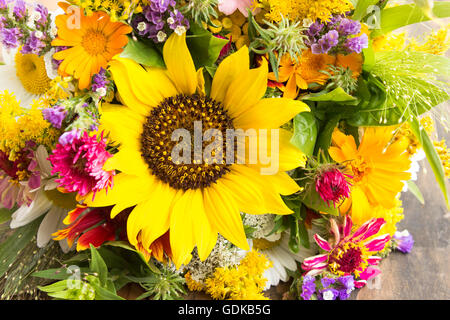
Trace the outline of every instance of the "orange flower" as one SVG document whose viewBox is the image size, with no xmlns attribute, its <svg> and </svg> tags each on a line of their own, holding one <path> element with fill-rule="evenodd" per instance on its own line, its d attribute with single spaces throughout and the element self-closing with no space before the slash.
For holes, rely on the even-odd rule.
<svg viewBox="0 0 450 320">
<path fill-rule="evenodd" d="M 310 49 L 309 49 L 302 52 L 302 53 L 298 58 L 298 62 L 293 59 L 287 54 L 282 57 L 280 62 L 280 66 L 278 71 L 279 75 L 279 79 L 277 80 L 273 72 L 269 73 L 269 80 L 281 82 L 287 82 L 284 91 L 284 97 L 296 99 L 299 91 L 298 88 L 303 89 L 307 89 L 309 83 L 325 84 L 328 79 L 328 76 L 320 71 L 329 71 L 329 65 L 334 65 L 336 57 L 325 54 L 313 54 Z"/>
<path fill-rule="evenodd" d="M 142 232 L 139 232 L 137 238 L 137 244 L 136 249 L 144 255 L 145 259 L 149 260 L 152 256 L 159 261 L 163 263 L 167 263 L 167 258 L 172 259 L 172 252 L 170 244 L 170 235 L 168 231 L 154 241 L 152 243 L 148 249 L 143 246 L 142 239 Z"/>
<path fill-rule="evenodd" d="M 363 59 L 362 54 L 359 54 L 355 52 L 352 53 L 347 55 L 339 54 L 337 55 L 336 62 L 336 66 L 339 66 L 345 68 L 349 68 L 352 72 L 352 77 L 356 79 L 357 78 L 358 78 L 362 71 Z"/>
<path fill-rule="evenodd" d="M 68 9 L 70 5 L 66 3 L 58 3 L 67 14 L 57 16 L 55 22 L 58 29 L 58 35 L 56 39 L 52 41 L 52 46 L 60 46 L 69 47 L 68 49 L 55 53 L 53 57 L 57 60 L 63 60 L 58 69 L 59 73 L 63 75 L 68 74 L 79 80 L 79 89 L 87 89 L 90 85 L 92 76 L 100 71 L 101 68 L 105 68 L 110 60 L 116 55 L 122 52 L 124 46 L 128 43 L 128 39 L 126 35 L 132 31 L 131 27 L 125 24 L 118 22 L 111 22 L 110 17 L 104 12 L 95 12 L 90 16 L 85 16 L 83 12 L 80 13 L 79 26 L 76 25 L 77 21 L 73 18 L 74 12 Z"/>
</svg>

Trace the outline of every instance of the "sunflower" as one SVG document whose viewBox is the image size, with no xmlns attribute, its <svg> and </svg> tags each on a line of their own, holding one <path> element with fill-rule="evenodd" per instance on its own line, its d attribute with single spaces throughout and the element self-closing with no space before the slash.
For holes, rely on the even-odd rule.
<svg viewBox="0 0 450 320">
<path fill-rule="evenodd" d="M 404 180 L 409 180 L 411 175 L 408 171 L 411 163 L 407 151 L 408 143 L 406 139 L 393 140 L 393 129 L 388 127 L 365 128 L 361 144 L 357 146 L 352 135 L 348 136 L 336 129 L 333 133 L 332 138 L 333 146 L 328 150 L 331 157 L 337 162 L 345 164 L 352 178 L 351 196 L 344 201 L 340 208 L 341 212 L 346 213 L 351 209 L 352 220 L 359 226 L 367 220 L 367 213 L 377 206 L 381 206 L 389 210 L 397 205 L 396 195 L 403 190 Z"/>
<path fill-rule="evenodd" d="M 284 171 L 305 165 L 305 155 L 289 143 L 290 134 L 278 128 L 300 112 L 310 110 L 303 102 L 282 98 L 261 99 L 266 91 L 268 68 L 267 63 L 255 69 L 249 69 L 248 47 L 244 47 L 228 57 L 219 65 L 212 82 L 210 97 L 206 96 L 201 89 L 204 82 L 201 68 L 197 73 L 185 40 L 185 34 L 179 36 L 173 33 L 163 48 L 163 55 L 167 70 L 156 68 L 145 69 L 131 59 L 119 58 L 111 62 L 110 69 L 124 106 L 116 105 L 104 105 L 100 124 L 113 140 L 120 143 L 119 151 L 105 163 L 104 169 L 121 171 L 115 176 L 114 186 L 107 194 L 103 191 L 98 192 L 94 201 L 88 195 L 87 206 L 102 206 L 115 205 L 111 213 L 113 217 L 126 208 L 135 206 L 127 220 L 127 232 L 130 243 L 136 246 L 138 237 L 142 240 L 142 247 L 149 248 L 153 241 L 170 230 L 170 244 L 174 262 L 177 268 L 191 259 L 191 252 L 196 245 L 200 259 L 205 260 L 216 243 L 218 232 L 239 248 L 249 249 L 244 230 L 240 212 L 287 214 L 293 213 L 284 203 L 280 195 L 287 195 L 300 191 L 298 186 Z M 191 132 L 196 120 L 203 124 L 203 133 L 214 127 L 223 132 L 229 129 L 278 129 L 280 141 L 267 141 L 268 149 L 274 142 L 279 142 L 279 152 L 270 154 L 279 158 L 279 172 L 272 175 L 261 175 L 261 169 L 268 166 L 261 161 L 251 164 L 241 158 L 236 162 L 245 164 L 229 164 L 222 161 L 194 161 L 188 164 L 174 162 L 171 156 L 174 144 L 170 137 L 174 130 L 184 128 Z"/>
<path fill-rule="evenodd" d="M 120 22 L 111 22 L 110 18 L 107 13 L 101 11 L 95 12 L 90 16 L 85 16 L 83 12 L 80 13 L 80 26 L 74 26 L 73 16 L 73 12 L 69 10 L 70 5 L 66 3 L 60 3 L 66 14 L 57 16 L 55 22 L 58 29 L 58 36 L 52 42 L 52 46 L 56 46 L 69 47 L 66 49 L 58 52 L 53 55 L 55 60 L 63 60 L 58 69 L 59 73 L 63 75 L 68 74 L 79 80 L 78 85 L 80 89 L 85 89 L 89 87 L 93 75 L 98 73 L 101 68 L 105 68 L 110 60 L 117 54 L 121 53 L 124 46 L 128 43 L 128 39 L 126 35 L 132 31 L 131 27 Z"/>
</svg>

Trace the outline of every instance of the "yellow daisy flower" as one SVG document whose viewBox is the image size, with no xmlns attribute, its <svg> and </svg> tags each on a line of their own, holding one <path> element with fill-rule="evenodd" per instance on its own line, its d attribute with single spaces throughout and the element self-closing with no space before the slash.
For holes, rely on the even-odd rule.
<svg viewBox="0 0 450 320">
<path fill-rule="evenodd" d="M 352 135 L 346 135 L 338 130 L 333 131 L 332 140 L 333 146 L 329 148 L 329 154 L 334 160 L 347 166 L 349 174 L 353 176 L 352 180 L 351 197 L 346 199 L 340 207 L 340 211 L 344 213 L 351 212 L 352 219 L 357 224 L 361 224 L 367 220 L 367 213 L 377 206 L 381 206 L 386 209 L 394 208 L 397 203 L 396 197 L 404 186 L 403 181 L 410 179 L 410 175 L 407 171 L 410 167 L 409 155 L 406 151 L 409 143 L 404 139 L 393 141 L 393 129 L 388 127 L 365 128 L 361 143 L 357 146 Z"/>
<path fill-rule="evenodd" d="M 261 175 L 260 169 L 267 166 L 260 161 L 251 165 L 241 157 L 243 164 L 228 164 L 223 161 L 209 163 L 195 160 L 188 164 L 174 162 L 171 156 L 175 143 L 170 138 L 175 129 L 185 129 L 191 132 L 197 120 L 202 122 L 204 132 L 215 127 L 223 132 L 229 129 L 276 129 L 300 112 L 310 110 L 305 104 L 299 101 L 281 98 L 261 99 L 266 91 L 268 68 L 267 63 L 256 69 L 249 69 L 248 47 L 244 47 L 228 57 L 219 65 L 212 82 L 210 97 L 206 96 L 200 88 L 204 82 L 201 69 L 197 72 L 183 35 L 171 34 L 163 49 L 163 55 L 167 70 L 156 68 L 145 69 L 134 61 L 120 57 L 111 62 L 110 69 L 124 106 L 116 105 L 104 105 L 101 120 L 102 128 L 110 133 L 111 138 L 120 143 L 119 152 L 105 163 L 105 169 L 121 171 L 115 178 L 114 187 L 106 193 L 100 192 L 96 194 L 94 202 L 89 194 L 86 199 L 88 206 L 115 206 L 112 211 L 112 218 L 125 208 L 134 206 L 127 222 L 127 232 L 130 243 L 136 246 L 139 235 L 143 247 L 149 248 L 154 240 L 170 230 L 170 242 L 174 262 L 177 267 L 190 261 L 193 248 L 197 247 L 200 259 L 206 259 L 214 246 L 219 233 L 237 246 L 245 250 L 249 250 L 241 218 L 240 212 L 287 214 L 293 213 L 283 202 L 280 194 L 287 195 L 300 191 L 298 186 L 284 171 L 305 165 L 305 155 L 288 142 L 291 135 L 279 128 L 279 150 L 276 154 L 279 160 L 279 172 L 273 175 Z M 268 140 L 267 144 L 268 152 L 275 141 Z"/>
</svg>

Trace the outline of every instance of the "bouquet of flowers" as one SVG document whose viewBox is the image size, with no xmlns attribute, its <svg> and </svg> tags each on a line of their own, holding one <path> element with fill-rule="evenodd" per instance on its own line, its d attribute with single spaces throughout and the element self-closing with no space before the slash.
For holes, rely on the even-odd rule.
<svg viewBox="0 0 450 320">
<path fill-rule="evenodd" d="M 409 252 L 414 242 L 408 231 L 397 231 L 397 223 L 404 218 L 400 193 L 408 191 L 423 199 L 414 181 L 420 160 L 427 158 L 448 206 L 449 152 L 444 140 L 435 140 L 433 119 L 426 113 L 449 98 L 448 76 L 450 63 L 445 54 L 450 44 L 447 26 L 431 31 L 424 37 L 411 37 L 396 30 L 404 26 L 449 17 L 450 2 L 419 1 L 400 4 L 385 0 L 70 0 L 58 3 L 57 11 L 25 0 L 0 0 L 0 35 L 4 62 L 0 67 L 0 295 L 2 299 L 124 299 L 120 289 L 133 285 L 140 289 L 139 299 L 181 299 L 189 292 L 201 291 L 212 299 L 267 299 L 264 290 L 290 280 L 289 299 L 345 299 L 381 272 L 377 264 L 393 250 Z"/>
</svg>

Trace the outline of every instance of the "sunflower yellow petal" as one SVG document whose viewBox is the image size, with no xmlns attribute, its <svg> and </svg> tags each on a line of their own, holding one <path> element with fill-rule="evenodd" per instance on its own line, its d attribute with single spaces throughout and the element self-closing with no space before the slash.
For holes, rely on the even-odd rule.
<svg viewBox="0 0 450 320">
<path fill-rule="evenodd" d="M 233 122 L 233 123 L 236 128 L 265 128 L 270 129 L 279 127 L 287 122 L 300 112 L 310 111 L 309 107 L 304 103 L 300 101 L 284 98 L 267 98 L 259 101 L 256 105 L 240 114 Z"/>
<path fill-rule="evenodd" d="M 184 34 L 180 36 L 175 33 L 173 33 L 166 42 L 163 49 L 163 55 L 164 59 L 170 79 L 172 80 L 179 92 L 189 95 L 194 94 L 196 90 L 198 81 L 197 80 L 197 75 L 194 63 L 186 43 L 186 35 Z"/>
<path fill-rule="evenodd" d="M 106 161 L 102 169 L 106 171 L 117 170 L 132 175 L 140 176 L 145 175 L 149 172 L 148 166 L 143 159 L 139 150 L 133 149 L 126 147 L 122 147 L 119 151 Z"/>
<path fill-rule="evenodd" d="M 258 103 L 265 93 L 267 88 L 267 84 L 268 66 L 264 59 L 262 65 L 259 67 L 240 74 L 240 76 L 232 81 L 228 88 L 224 101 L 224 105 L 231 118 L 236 118 L 242 113 Z"/>
<path fill-rule="evenodd" d="M 226 94 L 231 83 L 236 79 L 238 79 L 239 75 L 248 71 L 249 69 L 249 54 L 248 49 L 245 45 L 236 52 L 232 54 L 223 60 L 218 67 L 213 79 L 211 89 L 211 98 L 217 101 L 223 102 Z"/>
</svg>

